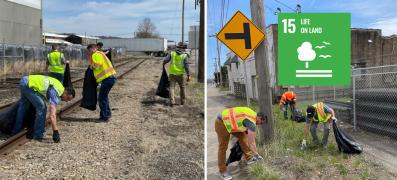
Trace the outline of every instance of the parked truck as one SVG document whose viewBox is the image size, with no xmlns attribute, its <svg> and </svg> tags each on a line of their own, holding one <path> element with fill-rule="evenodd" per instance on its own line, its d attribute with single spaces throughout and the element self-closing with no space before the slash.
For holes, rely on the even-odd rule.
<svg viewBox="0 0 397 180">
<path fill-rule="evenodd" d="M 105 48 L 126 48 L 126 51 L 133 52 L 144 52 L 149 55 L 160 56 L 164 56 L 166 55 L 167 47 L 167 39 L 161 38 L 116 38 L 112 39 L 100 39 L 101 42 L 103 42 Z"/>
</svg>

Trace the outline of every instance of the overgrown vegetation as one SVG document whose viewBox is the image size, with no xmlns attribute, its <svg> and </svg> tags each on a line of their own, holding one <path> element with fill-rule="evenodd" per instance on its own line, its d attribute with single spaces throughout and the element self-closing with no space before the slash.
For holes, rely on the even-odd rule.
<svg viewBox="0 0 397 180">
<path fill-rule="evenodd" d="M 282 113 L 276 104 L 273 108 L 275 120 L 275 132 L 274 139 L 271 143 L 259 146 L 258 151 L 264 158 L 265 160 L 249 167 L 250 172 L 253 177 L 257 179 L 345 179 L 375 179 L 382 175 L 384 169 L 373 163 L 366 160 L 364 155 L 350 155 L 339 153 L 332 130 L 330 131 L 328 149 L 324 150 L 319 146 L 315 146 L 311 145 L 311 136 L 308 140 L 308 148 L 304 150 L 300 150 L 300 144 L 303 138 L 304 123 L 297 123 L 290 120 L 284 120 Z M 306 107 L 309 103 L 301 103 L 296 107 L 304 111 Z M 256 132 L 257 143 L 261 143 L 260 132 Z M 395 178 L 396 174 L 387 173 L 387 177 L 391 176 Z M 323 132 L 319 132 L 318 135 L 321 141 Z M 253 103 L 252 108 L 257 110 L 257 105 Z M 318 128 L 322 131 L 322 125 Z"/>
</svg>

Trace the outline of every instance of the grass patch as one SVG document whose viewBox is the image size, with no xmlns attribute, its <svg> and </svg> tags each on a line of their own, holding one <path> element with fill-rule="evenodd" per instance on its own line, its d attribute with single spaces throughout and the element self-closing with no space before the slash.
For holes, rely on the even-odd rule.
<svg viewBox="0 0 397 180">
<path fill-rule="evenodd" d="M 308 148 L 304 150 L 300 150 L 300 144 L 303 138 L 303 132 L 305 123 L 297 123 L 290 120 L 284 120 L 283 114 L 278 105 L 273 105 L 273 111 L 275 120 L 274 127 L 275 134 L 272 142 L 261 145 L 260 128 L 256 134 L 259 154 L 263 156 L 265 160 L 256 164 L 250 168 L 251 175 L 258 179 L 267 179 L 275 177 L 279 179 L 310 179 L 314 177 L 322 179 L 333 179 L 337 176 L 337 179 L 372 179 L 377 177 L 383 168 L 377 166 L 372 163 L 365 163 L 363 155 L 350 155 L 339 153 L 332 129 L 330 132 L 328 140 L 328 149 L 324 150 L 319 146 L 315 146 L 311 145 L 311 134 L 308 138 Z M 297 104 L 297 108 L 304 112 L 306 108 L 312 102 L 303 102 Z M 321 142 L 322 134 L 323 125 L 319 125 L 317 134 Z M 251 108 L 258 110 L 258 105 L 254 102 Z M 394 177 L 395 175 L 390 175 Z"/>
</svg>

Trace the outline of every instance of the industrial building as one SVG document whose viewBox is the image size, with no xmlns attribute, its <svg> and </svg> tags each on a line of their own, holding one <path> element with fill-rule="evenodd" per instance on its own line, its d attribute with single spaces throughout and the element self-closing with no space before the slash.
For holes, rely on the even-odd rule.
<svg viewBox="0 0 397 180">
<path fill-rule="evenodd" d="M 0 42 L 8 44 L 17 44 L 32 45 L 37 46 L 42 44 L 42 28 L 43 30 L 42 21 L 42 0 L 1 0 L 0 3 Z"/>
</svg>

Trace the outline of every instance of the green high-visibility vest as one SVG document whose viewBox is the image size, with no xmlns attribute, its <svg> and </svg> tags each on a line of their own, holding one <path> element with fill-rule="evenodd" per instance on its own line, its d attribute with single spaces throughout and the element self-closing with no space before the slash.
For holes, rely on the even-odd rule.
<svg viewBox="0 0 397 180">
<path fill-rule="evenodd" d="M 187 56 L 186 54 L 178 54 L 174 51 L 172 51 L 171 54 L 171 62 L 169 68 L 169 74 L 176 75 L 180 75 L 185 73 L 184 62 Z"/>
<path fill-rule="evenodd" d="M 54 78 L 48 76 L 40 75 L 29 75 L 28 78 L 28 87 L 39 93 L 45 97 L 47 100 L 47 94 L 48 88 L 52 86 L 55 90 L 56 91 L 58 96 L 60 97 L 63 93 L 64 91 L 64 87 L 60 81 Z"/>
<path fill-rule="evenodd" d="M 247 119 L 253 123 L 255 126 L 256 124 L 256 119 L 257 113 L 251 109 L 247 107 L 236 107 L 232 108 L 226 109 L 221 113 L 222 117 L 222 120 L 226 128 L 229 133 L 238 132 L 244 132 L 248 129 L 243 125 L 243 121 Z"/>
<path fill-rule="evenodd" d="M 47 57 L 48 57 L 49 64 L 49 68 L 48 68 L 50 72 L 64 74 L 64 66 L 62 64 L 62 60 L 64 57 L 63 53 L 56 51 L 52 51 L 54 52 L 49 53 Z"/>
</svg>

